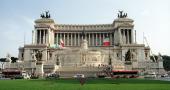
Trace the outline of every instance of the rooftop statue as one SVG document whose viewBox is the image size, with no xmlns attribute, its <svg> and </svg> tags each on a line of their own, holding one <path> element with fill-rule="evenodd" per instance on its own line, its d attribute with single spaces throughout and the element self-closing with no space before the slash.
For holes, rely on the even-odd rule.
<svg viewBox="0 0 170 90">
<path fill-rule="evenodd" d="M 40 17 L 43 18 L 50 18 L 51 17 L 49 13 L 49 11 L 45 11 L 45 15 L 44 13 L 40 14 Z"/>
<path fill-rule="evenodd" d="M 127 13 L 123 13 L 123 11 L 119 11 L 118 16 L 118 18 L 126 18 L 127 17 Z"/>
</svg>

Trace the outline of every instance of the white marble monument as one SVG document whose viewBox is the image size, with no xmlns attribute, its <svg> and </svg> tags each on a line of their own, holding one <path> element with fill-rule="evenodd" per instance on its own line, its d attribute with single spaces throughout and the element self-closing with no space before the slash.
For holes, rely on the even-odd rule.
<svg viewBox="0 0 170 90">
<path fill-rule="evenodd" d="M 146 64 L 142 63 L 148 62 L 152 62 L 150 59 L 150 48 L 145 46 L 144 44 L 139 44 L 134 41 L 135 37 L 134 32 L 134 21 L 127 16 L 127 13 L 120 11 L 117 18 L 112 23 L 108 24 L 91 24 L 87 25 L 67 24 L 63 24 L 55 23 L 54 20 L 49 17 L 49 12 L 46 12 L 46 14 L 41 15 L 41 18 L 36 20 L 35 21 L 34 29 L 32 33 L 32 44 L 26 45 L 19 48 L 19 54 L 18 58 L 24 62 L 25 69 L 30 73 L 35 73 L 42 76 L 44 72 L 44 74 L 54 72 L 60 72 L 60 73 L 69 71 L 68 73 L 74 72 L 91 71 L 96 71 L 101 69 L 99 67 L 103 66 L 108 65 L 109 55 L 112 61 L 113 70 L 136 70 L 141 71 L 146 70 Z M 41 61 L 34 62 L 32 57 L 32 53 L 39 50 L 43 50 L 42 55 Z M 155 66 L 158 63 L 153 62 Z M 150 69 L 155 70 L 155 67 Z"/>
</svg>

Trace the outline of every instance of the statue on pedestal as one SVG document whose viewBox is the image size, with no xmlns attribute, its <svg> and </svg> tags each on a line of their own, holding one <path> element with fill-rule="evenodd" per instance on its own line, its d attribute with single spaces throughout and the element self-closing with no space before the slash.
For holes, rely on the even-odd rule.
<svg viewBox="0 0 170 90">
<path fill-rule="evenodd" d="M 37 51 L 37 53 L 35 55 L 37 61 L 42 61 L 42 51 Z"/>
<path fill-rule="evenodd" d="M 36 59 L 36 72 L 35 72 L 37 76 L 40 76 L 38 77 L 43 78 L 44 71 L 43 68 L 43 64 L 42 55 L 42 51 L 38 50 L 35 55 Z"/>
<path fill-rule="evenodd" d="M 125 55 L 125 61 L 131 61 L 131 54 L 132 54 L 130 50 L 129 49 Z"/>
</svg>

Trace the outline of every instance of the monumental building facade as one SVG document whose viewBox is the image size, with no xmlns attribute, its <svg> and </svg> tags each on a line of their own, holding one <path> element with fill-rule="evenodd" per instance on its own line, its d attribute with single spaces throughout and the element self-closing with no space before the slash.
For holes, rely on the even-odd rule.
<svg viewBox="0 0 170 90">
<path fill-rule="evenodd" d="M 49 12 L 45 12 L 45 13 L 41 15 L 40 19 L 35 20 L 34 30 L 32 32 L 32 44 L 26 45 L 19 48 L 19 53 L 18 57 L 21 62 L 18 64 L 8 65 L 12 68 L 22 67 L 25 70 L 30 73 L 45 74 L 45 73 L 60 72 L 64 77 L 64 73 L 73 73 L 71 74 L 79 73 L 83 73 L 96 72 L 102 70 L 101 68 L 108 65 L 112 67 L 112 70 L 137 70 L 140 72 L 146 71 L 147 68 L 151 68 L 152 70 L 156 70 L 163 67 L 157 63 L 150 60 L 150 48 L 145 46 L 144 44 L 137 44 L 135 37 L 134 24 L 132 19 L 128 18 L 127 13 L 123 13 L 123 11 L 120 11 L 116 19 L 112 23 L 108 24 L 91 24 L 87 25 L 67 24 L 62 24 L 56 23 L 50 16 Z M 152 64 L 152 67 L 149 65 Z"/>
</svg>

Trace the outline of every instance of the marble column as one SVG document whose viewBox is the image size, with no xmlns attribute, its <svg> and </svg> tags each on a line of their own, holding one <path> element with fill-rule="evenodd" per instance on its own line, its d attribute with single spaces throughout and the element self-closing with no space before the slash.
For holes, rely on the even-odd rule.
<svg viewBox="0 0 170 90">
<path fill-rule="evenodd" d="M 47 28 L 47 37 L 45 38 L 47 38 L 46 42 L 49 46 L 49 30 Z"/>
<path fill-rule="evenodd" d="M 78 46 L 80 46 L 80 33 L 78 33 Z"/>
<path fill-rule="evenodd" d="M 92 46 L 94 46 L 94 33 L 92 33 Z"/>
<path fill-rule="evenodd" d="M 130 28 L 131 32 L 131 42 L 133 45 L 134 41 L 134 36 L 132 28 L 131 30 Z"/>
<path fill-rule="evenodd" d="M 40 35 L 39 36 L 39 41 L 40 39 L 39 44 L 41 44 L 41 30 L 39 30 Z"/>
<path fill-rule="evenodd" d="M 90 32 L 88 35 L 89 38 L 88 39 L 89 46 L 91 46 L 91 42 L 90 44 L 91 40 L 90 41 L 91 37 L 90 39 Z"/>
<path fill-rule="evenodd" d="M 73 46 L 73 37 L 71 32 L 71 46 Z"/>
<path fill-rule="evenodd" d="M 65 46 L 67 46 L 67 33 L 64 33 L 65 42 L 64 40 Z"/>
<path fill-rule="evenodd" d="M 102 43 L 102 36 L 100 31 L 99 36 L 99 42 L 100 40 L 99 44 L 101 47 Z"/>
<path fill-rule="evenodd" d="M 44 44 L 46 44 L 46 28 L 44 31 Z"/>
<path fill-rule="evenodd" d="M 75 44 L 77 43 L 77 39 L 76 34 L 78 33 L 74 33 L 74 46 L 78 46 Z"/>
<path fill-rule="evenodd" d="M 103 34 L 103 38 L 102 42 L 103 40 L 102 44 L 102 46 L 105 38 L 105 33 L 101 33 Z"/>
<path fill-rule="evenodd" d="M 47 44 L 47 30 L 45 30 L 45 44 Z"/>
<path fill-rule="evenodd" d="M 60 35 L 58 43 L 60 44 L 60 40 L 62 40 L 62 33 L 60 33 Z"/>
<path fill-rule="evenodd" d="M 45 30 L 43 30 L 43 44 L 45 44 Z"/>
<path fill-rule="evenodd" d="M 40 40 L 39 42 L 39 30 L 36 31 L 37 35 L 35 36 L 37 36 L 36 39 L 37 44 L 39 44 Z"/>
<path fill-rule="evenodd" d="M 54 42 L 54 32 L 52 31 L 50 31 L 50 36 L 51 34 L 50 38 L 50 42 L 53 46 Z"/>
<path fill-rule="evenodd" d="M 67 33 L 67 46 L 69 46 L 69 40 L 70 42 L 69 37 L 69 33 Z"/>
<path fill-rule="evenodd" d="M 129 30 L 127 30 L 127 44 L 129 44 Z"/>
<path fill-rule="evenodd" d="M 96 33 L 95 45 L 96 46 L 98 46 L 98 42 L 99 44 L 98 39 L 98 33 Z"/>
<path fill-rule="evenodd" d="M 123 44 L 126 44 L 126 41 L 125 30 L 121 31 L 123 32 L 122 35 L 123 39 L 122 37 L 123 41 Z"/>
<path fill-rule="evenodd" d="M 63 36 L 64 40 L 63 38 L 64 45 L 66 45 L 65 34 L 64 32 L 63 34 Z"/>
<path fill-rule="evenodd" d="M 60 34 L 56 33 L 56 41 L 55 41 L 58 45 L 58 43 L 59 39 L 58 41 L 59 37 L 59 35 Z"/>
<path fill-rule="evenodd" d="M 118 31 L 119 39 L 119 44 L 122 44 L 122 39 L 121 30 L 123 29 L 119 29 Z"/>
<path fill-rule="evenodd" d="M 37 44 L 39 44 L 39 30 L 36 31 L 37 34 L 36 37 L 37 35 L 36 40 Z"/>
</svg>

